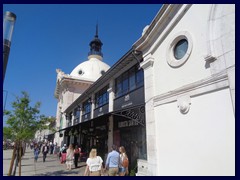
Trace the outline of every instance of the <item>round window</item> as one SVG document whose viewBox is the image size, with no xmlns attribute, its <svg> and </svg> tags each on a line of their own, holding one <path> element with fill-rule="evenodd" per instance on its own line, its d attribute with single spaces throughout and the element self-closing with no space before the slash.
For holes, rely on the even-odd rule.
<svg viewBox="0 0 240 180">
<path fill-rule="evenodd" d="M 178 42 L 175 46 L 174 50 L 173 54 L 174 52 L 174 57 L 178 60 L 182 59 L 186 53 L 188 49 L 188 41 L 185 39 L 183 39 L 179 41 Z"/>
<path fill-rule="evenodd" d="M 81 75 L 83 75 L 85 73 L 81 70 L 79 70 L 78 74 Z"/>
<path fill-rule="evenodd" d="M 187 31 L 183 31 L 174 35 L 172 39 L 169 42 L 169 43 L 166 54 L 166 59 L 168 63 L 171 67 L 176 68 L 182 66 L 189 58 L 192 51 L 193 44 L 191 35 Z"/>
</svg>

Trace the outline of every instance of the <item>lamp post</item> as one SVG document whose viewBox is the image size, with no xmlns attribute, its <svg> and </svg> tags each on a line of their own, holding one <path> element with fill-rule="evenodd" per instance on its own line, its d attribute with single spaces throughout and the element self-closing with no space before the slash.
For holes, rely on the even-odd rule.
<svg viewBox="0 0 240 180">
<path fill-rule="evenodd" d="M 16 15 L 14 13 L 7 11 L 6 11 L 3 17 L 4 18 L 3 21 L 3 81 L 4 83 L 5 74 L 7 66 L 11 43 L 12 35 L 16 19 Z"/>
</svg>

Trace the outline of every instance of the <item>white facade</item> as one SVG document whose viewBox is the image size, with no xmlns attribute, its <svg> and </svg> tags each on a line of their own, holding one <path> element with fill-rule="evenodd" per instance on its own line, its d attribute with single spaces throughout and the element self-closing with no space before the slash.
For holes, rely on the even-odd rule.
<svg viewBox="0 0 240 180">
<path fill-rule="evenodd" d="M 139 175 L 184 176 L 200 175 L 207 176 L 235 176 L 235 5 L 215 5 L 207 4 L 187 5 L 164 5 L 158 13 L 150 25 L 145 28 L 141 38 L 133 46 L 137 51 L 142 51 L 144 60 L 140 65 L 144 70 L 146 114 L 147 157 L 147 161 L 143 161 L 139 160 Z M 177 43 L 183 39 L 188 41 L 187 51 L 184 56 L 178 60 L 174 55 Z"/>
<path fill-rule="evenodd" d="M 104 73 L 110 68 L 106 63 L 102 62 L 102 57 L 98 55 L 90 55 L 89 57 L 88 55 L 88 60 L 83 62 L 76 66 L 70 74 L 66 74 L 59 69 L 55 70 L 57 71 L 57 79 L 55 92 L 55 96 L 58 100 L 56 116 L 56 126 L 58 130 L 59 130 L 63 129 L 67 127 L 67 122 L 66 117 L 63 112 L 87 89 Z M 54 143 L 56 142 L 59 145 L 63 144 L 63 140 L 64 136 L 60 137 L 60 131 L 55 134 Z M 64 132 L 63 130 L 61 133 L 63 134 Z M 72 118 L 74 118 L 73 115 Z"/>
</svg>

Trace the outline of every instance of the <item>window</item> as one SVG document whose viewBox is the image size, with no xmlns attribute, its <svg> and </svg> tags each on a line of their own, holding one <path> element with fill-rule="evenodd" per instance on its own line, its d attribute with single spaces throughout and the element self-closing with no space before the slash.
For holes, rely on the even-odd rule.
<svg viewBox="0 0 240 180">
<path fill-rule="evenodd" d="M 176 45 L 174 49 L 174 57 L 178 60 L 183 58 L 187 51 L 188 47 L 188 41 L 185 39 L 183 39 L 179 41 L 178 42 Z"/>
<path fill-rule="evenodd" d="M 136 86 L 138 87 L 143 86 L 144 81 L 144 77 L 143 70 L 141 69 L 137 71 L 136 74 Z"/>
<path fill-rule="evenodd" d="M 140 87 L 144 85 L 144 74 L 142 69 L 139 70 L 137 65 L 135 66 L 121 75 L 117 78 L 116 77 L 115 84 L 115 91 L 116 97 L 118 97 L 126 94 L 135 89 Z"/>
<path fill-rule="evenodd" d="M 84 74 L 83 70 L 80 69 L 78 72 L 79 75 L 83 75 Z"/>
<path fill-rule="evenodd" d="M 74 109 L 74 122 L 79 122 L 80 114 L 80 109 L 78 107 Z"/>
<path fill-rule="evenodd" d="M 117 97 L 122 95 L 122 78 L 120 75 L 120 77 L 116 79 L 116 95 Z"/>
<path fill-rule="evenodd" d="M 102 90 L 101 90 L 95 94 L 95 99 L 96 105 L 95 103 L 96 108 L 100 107 L 108 103 L 109 101 L 109 94 L 107 90 L 108 90 L 109 86 L 104 87 Z"/>
<path fill-rule="evenodd" d="M 129 89 L 130 91 L 136 88 L 136 82 L 135 84 L 136 79 L 135 72 L 135 67 L 129 70 Z"/>
<path fill-rule="evenodd" d="M 128 76 L 128 72 L 127 72 L 123 74 L 122 77 L 122 93 L 125 94 L 128 92 L 129 86 L 128 81 L 129 83 L 128 79 L 129 81 Z"/>
<path fill-rule="evenodd" d="M 175 68 L 178 67 L 182 66 L 189 58 L 192 51 L 193 44 L 192 41 L 191 34 L 186 31 L 182 32 L 180 32 L 175 35 L 170 42 L 168 46 L 167 53 L 166 58 L 167 56 L 167 62 L 169 65 L 170 66 Z"/>
<path fill-rule="evenodd" d="M 83 103 L 83 114 L 86 114 L 91 112 L 91 99 L 89 99 Z"/>
</svg>

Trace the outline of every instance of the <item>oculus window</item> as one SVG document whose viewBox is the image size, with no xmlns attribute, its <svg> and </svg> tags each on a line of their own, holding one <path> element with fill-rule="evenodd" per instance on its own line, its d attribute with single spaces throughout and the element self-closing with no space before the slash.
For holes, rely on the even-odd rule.
<svg viewBox="0 0 240 180">
<path fill-rule="evenodd" d="M 176 34 L 170 41 L 167 49 L 167 53 L 166 58 L 167 56 L 167 62 L 171 67 L 176 68 L 181 66 L 186 63 L 190 56 L 192 51 L 193 44 L 191 35 L 187 31 L 183 31 Z"/>
</svg>

